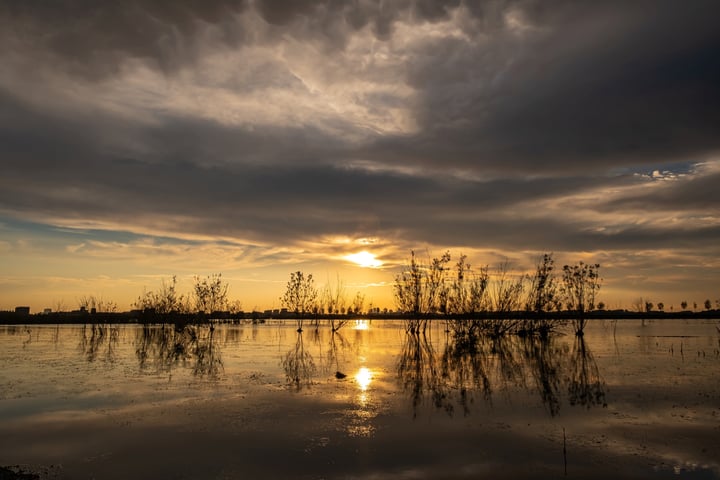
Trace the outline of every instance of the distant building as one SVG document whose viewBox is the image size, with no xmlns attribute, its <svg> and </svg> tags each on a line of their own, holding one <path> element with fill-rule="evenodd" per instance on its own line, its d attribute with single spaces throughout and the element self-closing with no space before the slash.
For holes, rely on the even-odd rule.
<svg viewBox="0 0 720 480">
<path fill-rule="evenodd" d="M 30 307 L 28 306 L 18 306 L 15 308 L 15 312 L 16 314 L 25 315 L 29 315 L 30 313 Z"/>
<path fill-rule="evenodd" d="M 43 314 L 46 315 L 48 315 L 52 313 L 52 309 L 50 308 L 46 308 L 43 310 Z"/>
</svg>

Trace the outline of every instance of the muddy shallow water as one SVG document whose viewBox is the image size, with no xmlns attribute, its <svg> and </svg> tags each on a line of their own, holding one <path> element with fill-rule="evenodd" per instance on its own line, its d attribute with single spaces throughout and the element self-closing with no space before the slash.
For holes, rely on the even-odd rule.
<svg viewBox="0 0 720 480">
<path fill-rule="evenodd" d="M 459 478 L 720 478 L 720 338 L 715 321 L 592 321 L 582 340 L 568 333 L 545 340 L 517 338 L 458 340 L 447 334 L 441 322 L 422 335 L 407 334 L 399 321 L 352 322 L 333 335 L 327 325 L 298 334 L 293 323 L 226 325 L 179 330 L 169 326 L 0 326 L 0 465 L 38 474 L 40 478 L 97 479 L 152 478 L 306 478 L 310 479 Z"/>
</svg>

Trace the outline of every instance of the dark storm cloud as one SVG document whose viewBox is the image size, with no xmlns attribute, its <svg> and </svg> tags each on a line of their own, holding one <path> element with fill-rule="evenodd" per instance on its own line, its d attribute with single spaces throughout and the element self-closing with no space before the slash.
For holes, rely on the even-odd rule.
<svg viewBox="0 0 720 480">
<path fill-rule="evenodd" d="M 526 19 L 537 31 L 520 36 L 502 32 L 479 46 L 454 38 L 428 44 L 426 54 L 409 65 L 409 81 L 422 90 L 421 134 L 409 139 L 383 139 L 377 143 L 377 152 L 392 161 L 419 160 L 431 164 L 443 161 L 466 166 L 514 172 L 583 170 L 602 171 L 614 166 L 656 164 L 681 158 L 692 159 L 717 150 L 720 144 L 717 127 L 720 123 L 720 65 L 716 60 L 720 51 L 720 34 L 715 23 L 720 7 L 716 2 L 700 2 L 682 5 L 676 2 L 573 2 L 553 4 L 543 10 L 527 8 Z"/>
<path fill-rule="evenodd" d="M 0 24 L 3 28 L 6 48 L 26 48 L 32 53 L 49 52 L 56 68 L 68 69 L 76 74 L 98 78 L 117 73 L 123 58 L 132 57 L 151 61 L 164 70 L 173 70 L 191 58 L 196 48 L 195 37 L 206 25 L 213 25 L 220 30 L 223 40 L 235 44 L 242 44 L 245 39 L 233 20 L 233 14 L 243 10 L 245 2 L 241 0 L 160 0 L 148 2 L 136 0 L 121 2 L 104 2 L 92 0 L 68 0 L 60 2 L 33 2 L 11 1 L 0 7 Z"/>
<path fill-rule="evenodd" d="M 720 147 L 716 127 L 720 122 L 720 66 L 716 60 L 720 47 L 720 34 L 715 24 L 720 8 L 715 1 L 699 1 L 684 5 L 673 1 L 619 2 L 467 2 L 463 4 L 465 37 L 428 38 L 408 56 L 404 78 L 396 78 L 418 89 L 419 99 L 416 115 L 422 129 L 414 136 L 380 138 L 369 154 L 393 163 L 436 165 L 445 163 L 504 171 L 588 169 L 603 171 L 607 167 L 673 161 L 682 156 L 691 161 Z M 258 38 L 235 18 L 250 7 L 244 1 L 125 2 L 117 4 L 88 1 L 42 3 L 14 2 L 4 8 L 4 31 L 27 49 L 51 52 L 58 57 L 55 66 L 97 75 L 113 75 L 126 57 L 150 60 L 163 69 L 173 70 L 205 52 L 198 44 L 209 25 L 219 31 L 219 43 L 235 47 L 251 42 L 276 42 L 278 35 Z M 343 48 L 352 32 L 372 24 L 375 32 L 389 32 L 377 38 L 392 38 L 393 25 L 399 22 L 445 21 L 460 2 L 344 2 L 263 0 L 251 5 L 266 22 L 297 37 L 324 41 L 330 48 Z M 515 30 L 508 26 L 507 16 L 514 13 L 525 24 Z"/>
<path fill-rule="evenodd" d="M 495 248 L 582 249 L 668 248 L 677 245 L 711 245 L 719 233 L 712 224 L 665 226 L 635 222 L 621 215 L 672 211 L 674 215 L 717 214 L 717 173 L 695 172 L 660 189 L 632 190 L 650 181 L 613 172 L 702 161 L 720 148 L 720 34 L 715 24 L 720 8 L 716 2 L 633 2 L 285 1 L 176 1 L 107 3 L 80 0 L 64 2 L 9 2 L 0 8 L 0 57 L 10 68 L 0 73 L 0 143 L 3 147 L 0 208 L 7 215 L 49 220 L 87 220 L 164 233 L 248 238 L 272 244 L 335 234 L 398 237 L 444 245 L 481 245 Z M 161 96 L 177 84 L 197 82 L 155 106 L 124 97 L 128 92 Z M 241 55 L 226 71 L 203 71 L 213 54 Z M 135 60 L 152 72 L 139 79 L 122 69 Z M 305 78 L 293 59 L 303 54 L 317 78 Z M 354 81 L 374 87 L 348 94 L 342 88 Z M 250 113 L 241 101 L 254 95 L 262 107 Z M 407 122 L 387 127 L 382 121 L 396 114 Z M 245 114 L 241 123 L 220 118 L 225 113 Z M 192 94 L 198 96 L 188 109 L 179 108 Z M 343 101 L 354 103 L 346 110 L 332 110 Z M 255 47 L 259 59 L 241 56 Z M 589 192 L 599 192 L 589 200 L 575 200 Z M 589 213 L 584 217 L 576 212 L 578 204 Z M 214 100 L 209 90 L 227 95 Z M 320 108 L 304 107 L 316 100 Z"/>
<path fill-rule="evenodd" d="M 124 59 L 135 58 L 148 61 L 171 74 L 184 64 L 193 62 L 204 53 L 201 44 L 208 32 L 223 45 L 237 47 L 262 41 L 275 42 L 285 32 L 281 29 L 302 21 L 306 25 L 303 34 L 323 39 L 330 50 L 344 46 L 350 33 L 370 25 L 377 38 L 388 39 L 392 33 L 393 24 L 402 14 L 411 14 L 416 21 L 435 21 L 447 18 L 449 11 L 461 2 L 457 0 L 383 2 L 379 0 L 354 2 L 330 2 L 323 0 L 173 0 L 110 2 L 91 0 L 67 0 L 60 2 L 32 2 L 12 1 L 0 6 L 0 23 L 7 48 L 26 48 L 31 53 L 50 53 L 55 67 L 66 69 L 78 75 L 100 78 L 117 73 Z M 277 27 L 276 34 L 260 39 L 236 18 L 250 7 L 272 26 Z"/>
</svg>

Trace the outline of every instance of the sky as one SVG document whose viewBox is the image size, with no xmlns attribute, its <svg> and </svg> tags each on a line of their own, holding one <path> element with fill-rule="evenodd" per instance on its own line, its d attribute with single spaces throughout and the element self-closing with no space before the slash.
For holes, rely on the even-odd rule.
<svg viewBox="0 0 720 480">
<path fill-rule="evenodd" d="M 509 262 L 516 273 L 529 272 L 542 252 L 553 252 L 557 263 L 598 262 L 604 281 L 599 297 L 610 308 L 628 308 L 640 297 L 671 305 L 720 299 L 720 3 L 713 1 L 583 1 L 277 0 L 67 1 L 35 2 L 0 1 L 0 310 L 28 304 L 35 311 L 57 307 L 76 308 L 79 297 L 95 294 L 127 310 L 138 296 L 176 274 L 180 287 L 189 289 L 194 275 L 222 274 L 245 309 L 277 308 L 291 271 L 311 272 L 319 285 L 341 279 L 350 295 L 359 290 L 376 306 L 393 308 L 392 282 L 413 249 L 427 256 L 466 254 L 474 267 Z"/>
</svg>

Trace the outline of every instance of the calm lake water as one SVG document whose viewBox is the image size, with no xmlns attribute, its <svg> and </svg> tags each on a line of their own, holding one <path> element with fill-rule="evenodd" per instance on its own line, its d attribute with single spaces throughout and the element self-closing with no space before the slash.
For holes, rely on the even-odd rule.
<svg viewBox="0 0 720 480">
<path fill-rule="evenodd" d="M 591 321 L 582 340 L 569 333 L 544 341 L 514 337 L 457 342 L 439 321 L 423 335 L 407 334 L 401 321 L 352 321 L 335 334 L 324 324 L 318 331 L 309 326 L 299 335 L 293 322 L 218 326 L 179 331 L 170 326 L 0 326 L 0 466 L 16 466 L 45 478 L 91 479 L 164 478 L 188 479 L 285 478 L 329 479 L 520 478 L 720 478 L 720 336 L 715 321 Z"/>
</svg>

